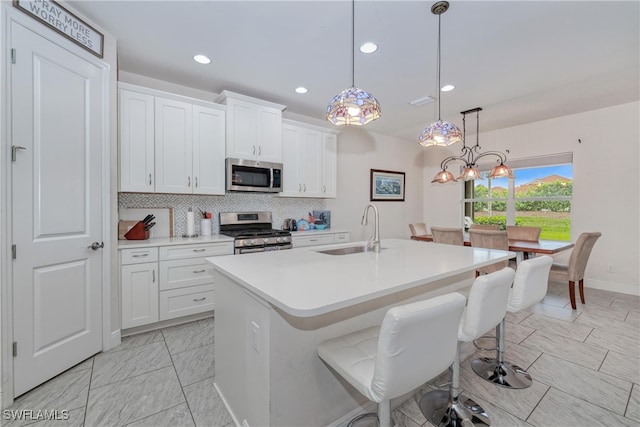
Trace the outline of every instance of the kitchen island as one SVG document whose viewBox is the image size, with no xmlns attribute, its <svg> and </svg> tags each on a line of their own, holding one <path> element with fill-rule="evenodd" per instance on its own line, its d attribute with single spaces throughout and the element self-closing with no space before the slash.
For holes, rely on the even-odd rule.
<svg viewBox="0 0 640 427">
<path fill-rule="evenodd" d="M 383 239 L 381 253 L 365 252 L 343 255 L 332 255 L 321 252 L 330 249 L 365 245 L 364 242 L 252 254 L 207 258 L 214 266 L 215 298 L 215 386 L 238 426 L 321 426 L 343 421 L 360 410 L 368 401 L 317 358 L 316 347 L 321 341 L 378 324 L 389 307 L 466 288 L 472 283 L 476 268 L 515 257 L 515 253 L 502 251 L 449 245 L 432 244 L 400 239 Z"/>
</svg>

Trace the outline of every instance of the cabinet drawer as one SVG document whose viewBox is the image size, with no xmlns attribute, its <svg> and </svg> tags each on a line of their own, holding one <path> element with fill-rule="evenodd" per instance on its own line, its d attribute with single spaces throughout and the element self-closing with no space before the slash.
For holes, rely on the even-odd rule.
<svg viewBox="0 0 640 427">
<path fill-rule="evenodd" d="M 205 257 L 222 255 L 233 254 L 233 241 L 205 244 L 182 245 L 174 246 L 166 246 L 160 247 L 160 260 L 169 260 L 199 257 Z"/>
<path fill-rule="evenodd" d="M 121 265 L 135 264 L 151 262 L 155 262 L 158 261 L 158 247 L 153 247 L 151 248 L 127 249 L 121 249 Z"/>
<path fill-rule="evenodd" d="M 214 285 L 206 285 L 194 286 L 186 288 L 160 291 L 159 302 L 160 320 L 165 320 L 198 313 L 214 309 L 213 301 Z"/>
<path fill-rule="evenodd" d="M 164 261 L 160 261 L 160 290 L 165 290 L 205 284 L 213 283 L 213 265 L 208 262 L 203 258 L 194 258 L 192 259 L 187 259 Z"/>
<path fill-rule="evenodd" d="M 346 243 L 350 241 L 350 234 L 347 232 L 343 233 L 336 233 L 334 236 L 334 242 L 337 243 Z"/>
<path fill-rule="evenodd" d="M 334 243 L 334 238 L 332 234 L 322 234 L 324 235 L 306 236 L 294 236 L 292 239 L 293 247 L 295 248 L 309 246 L 321 245 L 330 244 Z"/>
</svg>

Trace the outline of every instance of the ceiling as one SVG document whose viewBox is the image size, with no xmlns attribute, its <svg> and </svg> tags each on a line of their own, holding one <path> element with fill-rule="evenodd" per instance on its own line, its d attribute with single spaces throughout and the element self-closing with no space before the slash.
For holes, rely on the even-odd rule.
<svg viewBox="0 0 640 427">
<path fill-rule="evenodd" d="M 508 127 L 633 101 L 640 100 L 640 1 L 452 1 L 449 9 L 442 17 L 442 84 L 453 83 L 456 89 L 442 94 L 442 118 L 462 126 L 460 111 L 482 106 L 481 131 Z M 72 6 L 118 39 L 118 69 L 218 94 L 225 89 L 287 105 L 287 111 L 324 120 L 325 108 L 333 96 L 351 85 L 351 1 L 68 1 Z M 408 101 L 428 95 L 436 97 L 437 16 L 430 13 L 431 1 L 355 1 L 355 85 L 373 94 L 382 105 L 383 116 L 366 127 L 373 131 L 414 141 L 423 128 L 437 117 L 437 102 L 414 108 Z M 380 48 L 374 54 L 364 55 L 356 48 L 365 41 L 375 41 Z M 196 64 L 191 57 L 199 52 L 213 59 L 210 65 Z M 309 88 L 303 96 L 293 91 L 298 85 Z"/>
</svg>

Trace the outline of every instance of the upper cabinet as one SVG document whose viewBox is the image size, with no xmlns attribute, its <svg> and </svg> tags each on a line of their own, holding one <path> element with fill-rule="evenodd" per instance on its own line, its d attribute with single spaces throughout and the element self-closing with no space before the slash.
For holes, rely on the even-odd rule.
<svg viewBox="0 0 640 427">
<path fill-rule="evenodd" d="M 224 194 L 225 190 L 224 174 L 225 146 L 225 106 L 121 83 L 120 90 L 120 191 L 195 194 Z"/>
<path fill-rule="evenodd" d="M 154 97 L 150 95 L 122 89 L 119 92 L 119 121 L 120 191 L 137 192 L 153 192 L 155 188 L 154 147 Z"/>
<path fill-rule="evenodd" d="M 282 163 L 282 112 L 285 106 L 253 98 L 228 91 L 223 91 L 217 101 L 227 106 L 226 115 L 226 157 L 278 163 Z"/>
<path fill-rule="evenodd" d="M 283 190 L 279 195 L 288 197 L 336 198 L 337 153 L 337 131 L 290 120 L 283 120 L 282 140 Z"/>
</svg>

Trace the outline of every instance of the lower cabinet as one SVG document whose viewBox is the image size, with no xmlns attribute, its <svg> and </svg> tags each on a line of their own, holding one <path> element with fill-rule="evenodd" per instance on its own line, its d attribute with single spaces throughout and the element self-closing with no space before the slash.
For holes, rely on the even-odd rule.
<svg viewBox="0 0 640 427">
<path fill-rule="evenodd" d="M 349 232 L 338 232 L 334 233 L 326 232 L 324 233 L 315 233 L 308 235 L 296 235 L 292 236 L 292 242 L 293 248 L 331 244 L 338 243 L 345 243 L 350 241 L 349 236 Z"/>
<path fill-rule="evenodd" d="M 157 322 L 159 318 L 158 307 L 159 276 L 158 271 L 158 248 L 145 248 L 143 249 L 127 249 L 121 251 L 121 278 L 122 300 L 122 328 L 129 328 Z"/>
<path fill-rule="evenodd" d="M 220 242 L 216 243 L 166 246 L 138 249 L 121 249 L 122 318 L 122 328 L 125 329 L 212 310 L 214 306 L 213 266 L 206 261 L 204 257 L 233 254 L 233 242 Z"/>
</svg>

